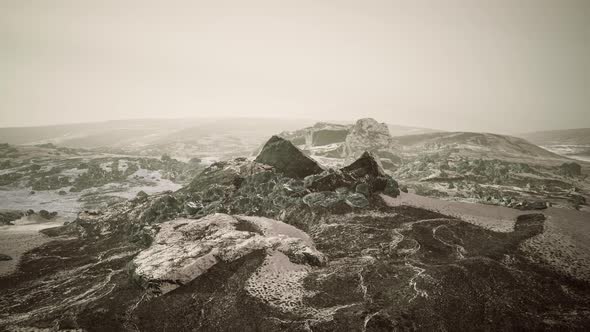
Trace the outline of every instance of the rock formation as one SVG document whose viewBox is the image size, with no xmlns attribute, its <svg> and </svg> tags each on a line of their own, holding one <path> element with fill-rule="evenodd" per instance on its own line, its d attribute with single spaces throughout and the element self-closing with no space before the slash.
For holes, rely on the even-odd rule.
<svg viewBox="0 0 590 332">
<path fill-rule="evenodd" d="M 256 162 L 272 166 L 278 171 L 289 177 L 301 179 L 309 175 L 320 173 L 323 169 L 313 160 L 304 154 L 290 142 L 278 136 L 273 136 L 265 145 L 256 159 Z"/>
<path fill-rule="evenodd" d="M 309 236 L 295 227 L 275 220 L 258 217 L 234 216 L 223 214 L 213 214 L 198 220 L 178 219 L 160 224 L 160 229 L 151 247 L 141 252 L 134 260 L 134 273 L 144 286 L 154 289 L 158 293 L 166 293 L 194 279 L 207 271 L 219 262 L 233 262 L 255 251 L 264 250 L 269 256 L 279 252 L 287 257 L 292 264 L 322 265 L 323 257 L 315 248 Z"/>
</svg>

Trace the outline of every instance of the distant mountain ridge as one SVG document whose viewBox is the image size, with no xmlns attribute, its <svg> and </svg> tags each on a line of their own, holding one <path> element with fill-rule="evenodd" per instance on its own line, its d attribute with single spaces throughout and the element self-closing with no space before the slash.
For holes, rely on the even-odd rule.
<svg viewBox="0 0 590 332">
<path fill-rule="evenodd" d="M 538 145 L 590 145 L 590 128 L 579 128 L 577 129 L 556 130 L 544 131 L 540 131 L 521 134 L 520 136 Z"/>
<path fill-rule="evenodd" d="M 558 130 L 546 131 L 542 131 L 522 134 L 521 137 L 541 146 L 546 149 L 555 153 L 572 158 L 590 162 L 590 128 L 580 128 L 578 129 Z"/>
</svg>

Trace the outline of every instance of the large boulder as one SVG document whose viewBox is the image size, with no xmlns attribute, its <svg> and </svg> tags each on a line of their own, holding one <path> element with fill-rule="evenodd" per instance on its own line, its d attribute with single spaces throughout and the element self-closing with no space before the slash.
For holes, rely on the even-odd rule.
<svg viewBox="0 0 590 332">
<path fill-rule="evenodd" d="M 323 170 L 316 162 L 307 156 L 289 141 L 277 136 L 272 136 L 267 142 L 257 157 L 255 161 L 264 164 L 272 166 L 279 172 L 288 177 L 301 179 L 309 175 L 321 173 Z"/>
<path fill-rule="evenodd" d="M 323 266 L 324 256 L 315 249 L 313 242 L 307 234 L 293 226 L 275 220 L 259 217 L 233 216 L 225 214 L 212 214 L 199 219 L 178 219 L 160 224 L 160 229 L 152 245 L 147 249 L 139 253 L 133 262 L 134 277 L 143 285 L 158 294 L 166 293 L 189 282 L 221 262 L 232 262 L 256 251 L 265 251 L 267 255 L 285 257 L 291 265 L 301 266 L 300 271 L 307 265 Z"/>
<path fill-rule="evenodd" d="M 375 119 L 369 118 L 362 119 L 359 119 L 351 129 L 346 138 L 345 143 L 348 155 L 354 157 L 358 156 L 358 151 L 389 149 L 392 142 L 389 130 L 386 124 L 377 122 Z"/>
<path fill-rule="evenodd" d="M 346 167 L 342 168 L 342 171 L 350 174 L 356 177 L 370 176 L 371 177 L 385 176 L 385 173 L 381 167 L 378 162 L 378 157 L 366 151 L 361 155 L 361 157 Z"/>
</svg>

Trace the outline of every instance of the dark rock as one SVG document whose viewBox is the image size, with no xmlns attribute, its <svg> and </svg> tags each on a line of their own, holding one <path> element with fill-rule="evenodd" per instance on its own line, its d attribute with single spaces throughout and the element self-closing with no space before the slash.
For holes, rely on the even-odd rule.
<svg viewBox="0 0 590 332">
<path fill-rule="evenodd" d="M 63 190 L 61 190 L 57 193 L 62 196 L 67 195 L 67 192 Z"/>
<path fill-rule="evenodd" d="M 385 194 L 392 197 L 396 197 L 400 194 L 400 190 L 399 185 L 394 179 L 391 178 L 387 180 L 387 184 L 383 192 Z"/>
<path fill-rule="evenodd" d="M 548 203 L 543 201 L 531 201 L 533 202 L 525 201 L 521 201 L 523 202 L 516 203 L 513 207 L 520 210 L 542 210 L 547 208 L 548 207 Z"/>
<path fill-rule="evenodd" d="M 581 173 L 581 167 L 579 163 L 573 162 L 570 163 L 566 162 L 567 163 L 563 163 L 560 167 L 562 173 L 567 176 L 579 176 L 583 173 Z"/>
<path fill-rule="evenodd" d="M 56 212 L 50 212 L 46 210 L 40 210 L 39 212 L 39 216 L 47 220 L 52 219 L 56 217 L 58 213 Z"/>
<path fill-rule="evenodd" d="M 24 212 L 17 210 L 0 210 L 0 225 L 13 225 L 12 221 L 18 220 L 19 219 L 24 216 Z"/>
<path fill-rule="evenodd" d="M 136 195 L 136 200 L 140 201 L 144 201 L 146 198 L 147 200 L 148 194 L 143 191 L 139 191 Z"/>
<path fill-rule="evenodd" d="M 309 175 L 321 173 L 323 170 L 315 161 L 308 157 L 290 142 L 278 136 L 273 136 L 265 145 L 255 161 L 261 163 L 272 166 L 278 171 L 289 177 L 302 179 Z"/>
<path fill-rule="evenodd" d="M 9 261 L 13 259 L 12 257 L 4 254 L 0 254 L 0 261 Z"/>
<path fill-rule="evenodd" d="M 370 194 L 369 189 L 370 189 L 368 184 L 365 183 L 361 183 L 357 185 L 355 189 L 356 192 L 365 195 L 363 196 L 367 196 Z"/>
<path fill-rule="evenodd" d="M 375 156 L 368 152 L 364 152 L 359 159 L 358 159 L 351 164 L 343 168 L 342 167 L 342 171 L 350 174 L 356 177 L 370 176 L 375 177 L 381 176 L 385 176 L 385 173 L 381 167 L 378 163 Z"/>
<path fill-rule="evenodd" d="M 314 175 L 305 179 L 307 184 L 307 188 L 313 191 L 319 192 L 324 191 L 332 191 L 340 187 L 349 187 L 354 185 L 356 179 L 349 175 L 337 170 L 329 170 L 319 175 Z"/>
</svg>

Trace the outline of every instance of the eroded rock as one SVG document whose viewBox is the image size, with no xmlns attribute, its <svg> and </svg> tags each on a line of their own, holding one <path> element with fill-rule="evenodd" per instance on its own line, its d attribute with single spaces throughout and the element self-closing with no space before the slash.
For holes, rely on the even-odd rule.
<svg viewBox="0 0 590 332">
<path fill-rule="evenodd" d="M 323 255 L 316 250 L 312 241 L 304 232 L 290 225 L 275 220 L 259 217 L 233 216 L 225 214 L 216 214 L 206 216 L 199 220 L 187 219 L 178 219 L 160 224 L 160 230 L 151 246 L 139 254 L 134 260 L 134 274 L 145 287 L 152 289 L 157 293 L 166 293 L 194 279 L 208 270 L 219 262 L 231 262 L 255 251 L 262 250 L 271 255 L 279 252 L 288 257 L 293 264 L 314 265 L 322 264 L 324 260 Z"/>
</svg>

